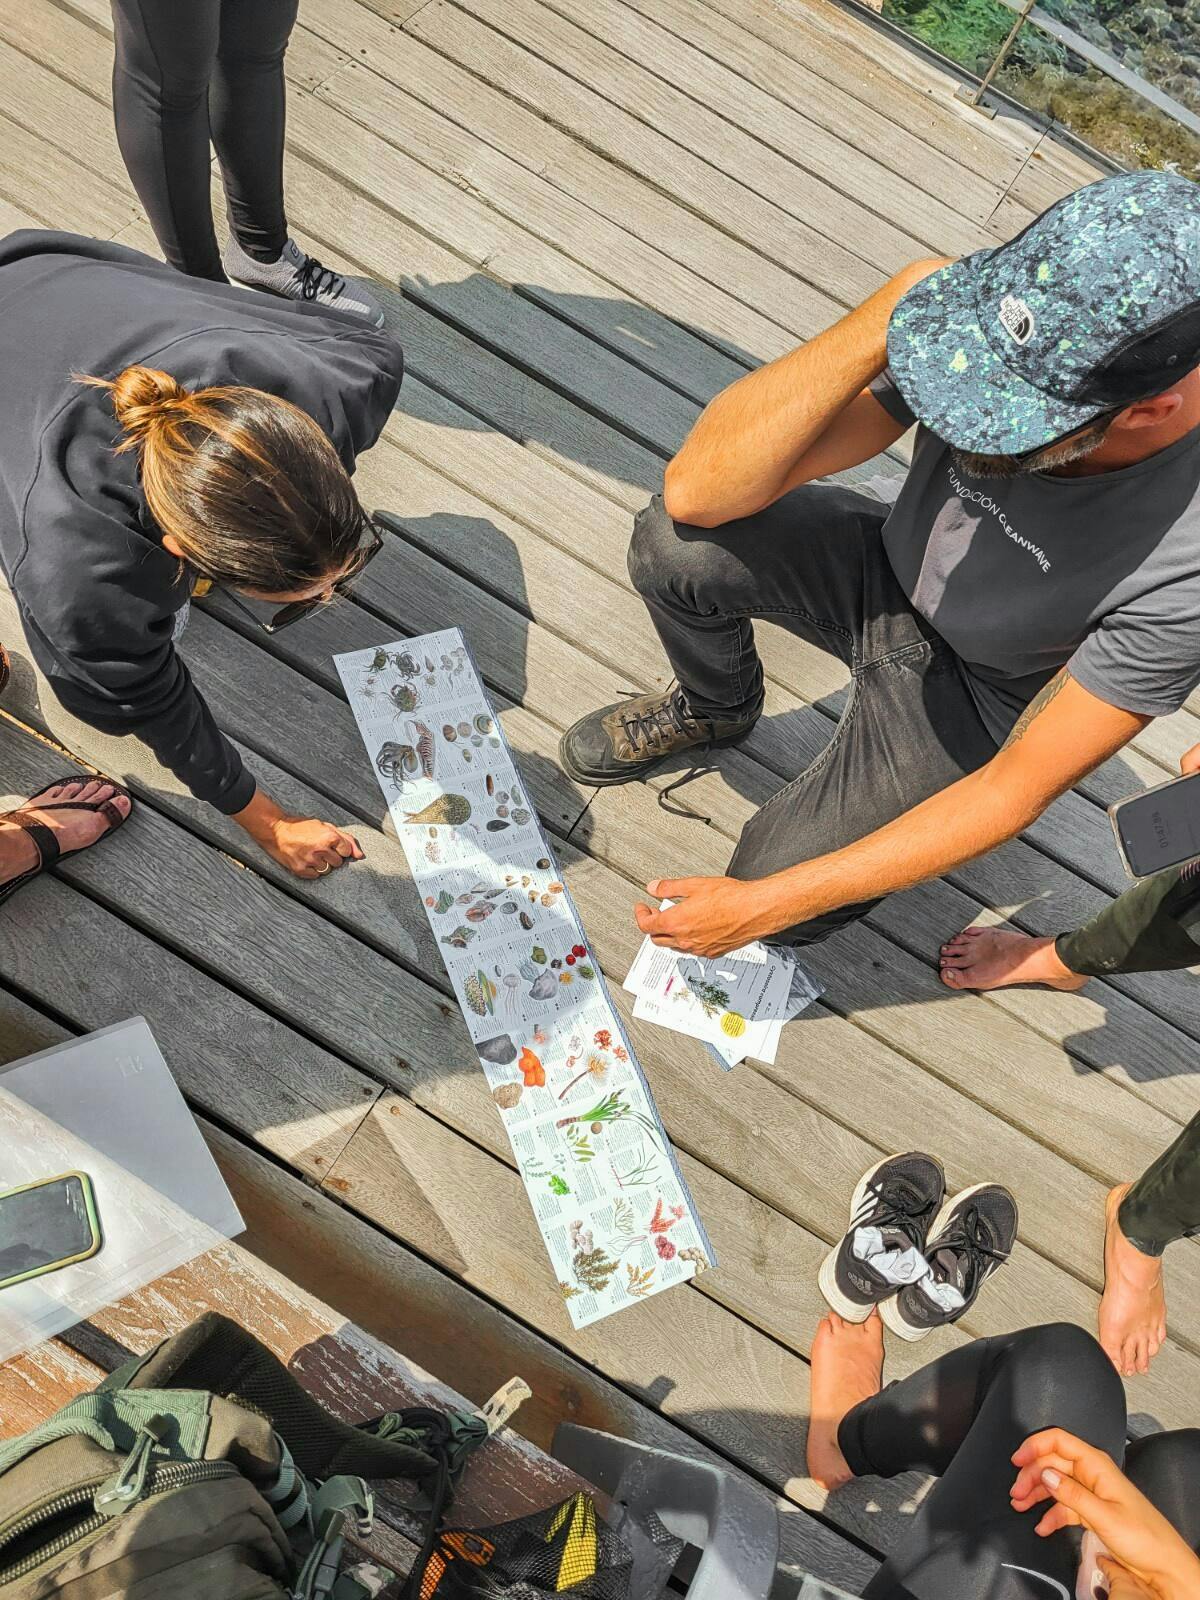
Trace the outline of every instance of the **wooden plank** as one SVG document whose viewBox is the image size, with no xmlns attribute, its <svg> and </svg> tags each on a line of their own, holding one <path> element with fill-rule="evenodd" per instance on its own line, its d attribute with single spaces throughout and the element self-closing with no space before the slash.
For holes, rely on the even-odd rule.
<svg viewBox="0 0 1200 1600">
<path fill-rule="evenodd" d="M 1046 133 L 1031 152 L 1005 195 L 1006 203 L 1023 206 L 1036 214 L 1041 212 L 1081 186 L 1106 176 L 1105 171 L 1056 143 L 1050 135 Z"/>
<path fill-rule="evenodd" d="M 635 170 L 653 174 L 657 185 L 704 217 L 810 282 L 830 285 L 835 297 L 845 305 L 857 304 L 912 255 L 901 249 L 886 271 L 878 262 L 870 263 L 768 201 L 748 192 L 741 184 L 605 100 L 529 50 L 517 47 L 505 34 L 537 41 L 543 26 L 549 34 L 552 24 L 541 17 L 531 24 L 528 12 L 517 5 L 498 10 L 487 0 L 471 0 L 470 14 L 439 0 L 434 0 L 408 21 L 405 28 L 564 130 L 584 138 L 608 158 Z"/>
<path fill-rule="evenodd" d="M 1038 130 L 1006 120 L 988 124 L 952 98 L 958 81 L 840 5 L 821 5 L 804 0 L 790 6 L 774 0 L 703 0 L 709 6 L 784 57 L 799 60 L 859 102 L 885 110 L 889 120 L 938 151 L 951 156 L 1003 188 L 1013 179 L 1038 137 Z"/>
<path fill-rule="evenodd" d="M 574 0 L 546 0 L 545 9 L 577 26 L 561 31 L 562 56 L 557 45 L 553 57 L 580 79 L 796 216 L 812 216 L 829 203 L 811 180 L 836 192 L 827 227 L 870 260 L 878 257 L 864 248 L 865 238 L 878 229 L 880 217 L 899 230 L 898 247 L 958 256 L 991 243 L 978 221 L 972 221 L 932 190 L 925 172 L 917 182 L 857 148 L 777 95 L 734 71 L 714 54 L 695 47 L 687 33 L 660 26 L 621 0 L 597 0 L 593 5 Z M 588 44 L 576 53 L 581 34 L 610 48 L 603 52 Z M 769 154 L 765 160 L 763 146 L 793 163 L 791 171 Z M 745 141 L 730 136 L 730 123 L 750 137 Z"/>
<path fill-rule="evenodd" d="M 205 1134 L 248 1225 L 240 1244 L 311 1293 L 317 1293 L 360 1325 L 479 1404 L 518 1371 L 535 1391 L 516 1416 L 512 1430 L 548 1450 L 558 1423 L 568 1420 L 691 1457 L 728 1464 L 581 1362 L 575 1361 L 541 1337 L 322 1193 L 302 1190 L 291 1176 L 211 1127 Z M 781 1577 L 796 1564 L 831 1581 L 863 1585 L 876 1565 L 870 1557 L 786 1500 L 777 1500 L 782 1534 Z M 473 1493 L 473 1468 L 464 1487 Z"/>
<path fill-rule="evenodd" d="M 96 176 L 81 185 L 73 162 L 66 159 L 55 145 L 0 112 L 4 158 L 0 162 L 0 196 L 31 214 L 44 227 L 67 228 L 105 238 L 111 237 L 139 214 L 134 198 Z"/>
<path fill-rule="evenodd" d="M 366 67 L 357 63 L 323 87 L 319 95 L 345 115 L 483 200 L 495 211 L 521 226 L 520 254 L 502 251 L 486 265 L 554 312 L 644 362 L 673 329 L 681 336 L 689 323 L 704 341 L 718 342 L 733 360 L 717 366 L 718 351 L 705 355 L 694 337 L 686 340 L 688 387 L 694 395 L 698 376 L 711 368 L 708 394 L 717 383 L 733 381 L 746 367 L 787 352 L 796 342 L 796 334 L 717 287 L 460 127 Z M 841 308 L 823 297 L 810 298 L 800 293 L 784 314 L 815 332 L 836 318 Z M 566 292 L 557 292 L 549 273 L 565 274 Z M 634 298 L 617 298 L 614 288 Z"/>
<path fill-rule="evenodd" d="M 626 0 L 626 4 L 755 86 L 801 113 L 808 122 L 818 124 L 834 137 L 843 151 L 850 146 L 891 171 L 901 182 L 897 192 L 905 192 L 915 174 L 930 199 L 936 197 L 935 215 L 944 207 L 981 225 L 991 216 L 1004 188 L 994 179 L 988 179 L 951 154 L 947 155 L 913 133 L 885 109 L 882 100 L 859 99 L 821 75 L 819 68 L 770 47 L 740 21 L 733 21 L 701 0 Z M 730 114 L 736 111 L 741 92 L 730 89 Z"/>
</svg>

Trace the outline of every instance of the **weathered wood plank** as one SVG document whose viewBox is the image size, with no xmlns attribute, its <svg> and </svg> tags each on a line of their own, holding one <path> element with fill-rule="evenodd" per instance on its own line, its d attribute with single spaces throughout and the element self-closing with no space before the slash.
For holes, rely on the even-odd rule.
<svg viewBox="0 0 1200 1600">
<path fill-rule="evenodd" d="M 1004 188 L 1012 181 L 1040 132 L 1021 122 L 985 123 L 952 97 L 957 80 L 838 4 L 781 3 L 777 0 L 703 0 L 710 7 L 783 56 L 799 60 L 855 100 L 885 110 L 889 119 L 924 143 L 952 157 Z"/>
<path fill-rule="evenodd" d="M 826 226 L 868 259 L 880 259 L 865 243 L 884 218 L 899 231 L 898 249 L 911 248 L 915 240 L 929 252 L 960 256 L 991 242 L 978 222 L 972 222 L 932 190 L 926 171 L 916 181 L 862 152 L 852 143 L 694 45 L 678 31 L 657 24 L 621 0 L 581 4 L 579 0 L 547 0 L 544 8 L 578 26 L 562 31 L 561 42 L 571 54 L 552 55 L 577 77 L 788 211 L 802 218 L 829 204 L 808 176 L 837 192 Z M 798 185 L 795 170 L 763 158 L 763 147 L 789 159 L 805 175 Z M 591 46 L 577 50 L 580 31 L 609 47 L 613 55 Z M 750 136 L 746 142 L 729 136 L 730 122 Z M 652 88 L 651 78 L 661 79 L 667 90 Z"/>
<path fill-rule="evenodd" d="M 0 112 L 4 157 L 0 173 L 0 195 L 32 215 L 42 227 L 67 227 L 104 238 L 112 237 L 139 214 L 135 200 L 114 185 L 94 175 L 81 185 L 74 164 L 51 142 Z"/>
<path fill-rule="evenodd" d="M 918 174 L 927 198 L 935 203 L 934 216 L 946 209 L 981 226 L 990 217 L 1003 190 L 1001 185 L 914 135 L 885 109 L 886 101 L 856 98 L 820 74 L 819 68 L 776 50 L 765 50 L 760 38 L 700 0 L 626 0 L 626 4 L 772 97 L 783 102 L 833 135 L 842 154 L 830 163 L 836 172 L 849 146 L 890 171 L 898 178 L 897 192 L 905 192 L 909 181 Z M 730 89 L 728 114 L 736 114 L 740 92 Z"/>
<path fill-rule="evenodd" d="M 511 8 L 503 13 L 487 9 L 487 0 L 472 0 L 471 15 L 439 0 L 434 0 L 406 23 L 405 28 L 566 131 L 582 135 L 611 160 L 654 174 L 657 184 L 703 216 L 762 252 L 768 258 L 812 282 L 830 285 L 835 298 L 849 306 L 863 299 L 904 262 L 898 258 L 885 269 L 877 263 L 870 263 L 765 199 L 749 193 L 741 184 L 579 84 L 561 70 L 504 36 L 511 30 L 535 42 L 545 19 L 527 30 L 523 11 Z"/>
</svg>

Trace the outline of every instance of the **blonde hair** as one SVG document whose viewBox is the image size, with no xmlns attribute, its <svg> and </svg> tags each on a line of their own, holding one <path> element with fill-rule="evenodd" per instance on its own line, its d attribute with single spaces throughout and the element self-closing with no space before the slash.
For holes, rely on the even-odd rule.
<svg viewBox="0 0 1200 1600">
<path fill-rule="evenodd" d="M 358 548 L 367 520 L 348 475 L 329 439 L 305 411 L 280 398 L 249 387 L 217 386 L 189 391 L 165 371 L 134 364 L 111 379 L 76 374 L 77 382 L 107 390 L 124 436 L 116 452 L 139 452 L 142 488 L 155 522 L 178 544 L 188 565 L 209 580 L 265 595 L 290 593 L 343 573 Z"/>
</svg>

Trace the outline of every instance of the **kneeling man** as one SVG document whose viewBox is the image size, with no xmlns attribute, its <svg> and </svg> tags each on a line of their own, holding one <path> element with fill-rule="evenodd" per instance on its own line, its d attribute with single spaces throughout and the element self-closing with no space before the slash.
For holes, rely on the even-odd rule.
<svg viewBox="0 0 1200 1600">
<path fill-rule="evenodd" d="M 562 739 L 562 765 L 581 784 L 620 784 L 643 776 L 663 758 L 741 740 L 761 714 L 764 681 L 751 623 L 765 617 L 844 659 L 852 674 L 847 708 L 827 749 L 747 823 L 726 875 L 651 884 L 678 902 L 665 913 L 639 907 L 639 924 L 661 944 L 713 956 L 757 937 L 798 945 L 823 939 L 890 893 L 949 871 L 1026 829 L 1055 798 L 1122 747 L 1152 718 L 1178 709 L 1200 675 L 1200 186 L 1168 173 L 1144 172 L 1101 180 L 1060 201 L 1011 242 L 952 263 L 918 262 L 805 347 L 745 377 L 711 402 L 667 471 L 663 493 L 637 519 L 628 563 L 678 679 L 671 691 L 634 698 L 581 719 Z M 894 507 L 819 479 L 867 461 L 919 422 L 912 465 Z"/>
</svg>

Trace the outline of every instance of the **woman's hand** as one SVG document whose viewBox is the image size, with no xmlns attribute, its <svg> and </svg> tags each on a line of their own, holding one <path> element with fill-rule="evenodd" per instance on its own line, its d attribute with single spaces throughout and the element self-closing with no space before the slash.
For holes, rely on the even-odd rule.
<svg viewBox="0 0 1200 1600">
<path fill-rule="evenodd" d="M 317 878 L 352 861 L 364 859 L 364 853 L 353 836 L 333 825 L 315 818 L 303 818 L 286 813 L 268 796 L 259 790 L 246 808 L 233 817 L 268 854 L 294 874 L 309 879 Z"/>
<path fill-rule="evenodd" d="M 1065 1527 L 1080 1526 L 1096 1534 L 1111 1554 L 1100 1563 L 1114 1584 L 1111 1600 L 1190 1600 L 1200 1593 L 1200 1561 L 1169 1523 L 1104 1452 L 1059 1429 L 1051 1429 L 1029 1437 L 1011 1459 L 1019 1471 L 1011 1492 L 1013 1508 L 1022 1513 L 1047 1500 L 1052 1504 L 1035 1529 L 1043 1538 Z"/>
</svg>

